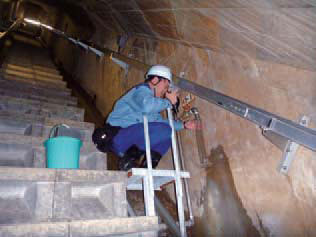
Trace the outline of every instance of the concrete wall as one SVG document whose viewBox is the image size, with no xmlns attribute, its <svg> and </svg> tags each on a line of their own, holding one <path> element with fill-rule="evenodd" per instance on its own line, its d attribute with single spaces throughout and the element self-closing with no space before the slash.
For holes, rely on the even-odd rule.
<svg viewBox="0 0 316 237">
<path fill-rule="evenodd" d="M 183 132 L 184 147 L 187 164 L 192 175 L 190 181 L 191 192 L 193 196 L 193 205 L 196 216 L 201 216 L 205 227 L 210 226 L 207 233 L 215 236 L 234 233 L 244 237 L 247 225 L 238 222 L 240 213 L 230 209 L 226 212 L 221 208 L 236 202 L 246 209 L 245 215 L 249 216 L 253 224 L 262 235 L 272 236 L 303 235 L 312 236 L 315 225 L 313 221 L 315 213 L 312 208 L 315 198 L 315 189 L 313 153 L 301 148 L 293 164 L 288 176 L 281 175 L 276 169 L 281 157 L 281 152 L 264 139 L 259 128 L 252 124 L 238 117 L 202 100 L 197 99 L 195 105 L 200 109 L 203 121 L 205 143 L 208 152 L 209 158 L 215 165 L 208 169 L 199 167 L 199 161 L 194 136 L 187 131 Z M 234 56 L 193 48 L 176 45 L 172 52 L 169 45 L 161 44 L 161 51 L 169 53 L 160 56 L 158 61 L 170 65 L 176 72 L 185 71 L 188 78 L 200 84 L 287 118 L 296 121 L 301 115 L 305 114 L 312 117 L 313 128 L 315 126 L 314 99 L 313 92 L 315 88 L 315 72 L 302 70 L 284 65 L 251 59 L 246 57 Z M 238 198 L 229 199 L 219 200 L 225 197 L 225 189 L 223 191 L 222 183 L 218 183 L 219 190 L 215 193 L 216 179 L 208 174 L 216 172 L 217 168 L 222 169 L 213 158 L 211 150 L 216 149 L 220 144 L 223 148 L 224 156 L 230 165 L 225 167 L 228 177 L 232 181 L 226 186 L 226 190 L 236 190 Z M 228 224 L 226 218 L 234 218 L 235 222 Z M 206 222 L 205 218 L 212 213 L 212 218 Z"/>
</svg>

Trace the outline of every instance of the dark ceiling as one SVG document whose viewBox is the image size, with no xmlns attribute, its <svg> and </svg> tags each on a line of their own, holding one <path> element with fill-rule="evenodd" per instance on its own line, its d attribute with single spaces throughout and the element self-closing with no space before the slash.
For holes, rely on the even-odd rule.
<svg viewBox="0 0 316 237">
<path fill-rule="evenodd" d="M 247 57 L 295 66 L 302 68 L 316 70 L 316 33 L 314 23 L 316 19 L 316 0 L 183 0 L 72 0 L 57 1 L 49 0 L 26 0 L 23 2 L 30 2 L 52 6 L 70 15 L 80 25 L 87 29 L 103 30 L 117 32 L 121 34 L 125 32 L 141 38 L 185 44 L 191 46 L 225 53 L 242 55 Z"/>
</svg>

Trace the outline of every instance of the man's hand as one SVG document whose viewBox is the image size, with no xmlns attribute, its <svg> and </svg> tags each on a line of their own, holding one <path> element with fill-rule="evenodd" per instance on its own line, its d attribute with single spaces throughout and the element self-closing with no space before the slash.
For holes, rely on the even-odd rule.
<svg viewBox="0 0 316 237">
<path fill-rule="evenodd" d="M 190 121 L 186 121 L 184 124 L 184 128 L 186 129 L 193 130 L 198 130 L 196 129 L 200 130 L 201 128 L 201 122 L 197 120 L 188 120 Z"/>
<path fill-rule="evenodd" d="M 165 96 L 173 105 L 177 103 L 178 92 L 175 90 L 171 92 L 169 93 L 168 91 Z"/>
</svg>

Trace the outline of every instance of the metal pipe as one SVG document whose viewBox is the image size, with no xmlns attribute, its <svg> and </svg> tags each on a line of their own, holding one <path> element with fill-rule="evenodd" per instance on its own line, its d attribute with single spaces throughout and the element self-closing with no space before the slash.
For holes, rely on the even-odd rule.
<svg viewBox="0 0 316 237">
<path fill-rule="evenodd" d="M 158 213 L 161 218 L 166 224 L 174 236 L 179 237 L 181 237 L 181 234 L 179 228 L 177 224 L 174 220 L 172 216 L 170 215 L 168 211 L 163 205 L 157 197 L 155 196 L 154 200 L 155 204 L 155 207 Z"/>
<path fill-rule="evenodd" d="M 189 192 L 188 183 L 187 179 L 184 179 L 185 196 L 186 196 L 187 205 L 189 212 L 189 219 L 190 225 L 194 225 L 194 219 L 192 207 L 190 194 Z M 179 149 L 179 157 L 181 162 L 182 170 L 186 170 L 183 153 L 182 146 L 182 142 L 181 137 L 178 132 L 176 138 L 177 138 L 177 142 Z"/>
<path fill-rule="evenodd" d="M 175 237 L 181 237 L 181 232 L 180 234 L 179 228 L 177 224 L 169 212 L 163 205 L 160 201 L 158 197 L 155 196 L 154 198 L 155 208 L 157 212 L 160 217 L 168 227 L 169 229 Z M 128 215 L 132 217 L 138 216 L 136 214 L 128 199 L 127 201 L 127 205 Z"/>
<path fill-rule="evenodd" d="M 129 201 L 128 199 L 127 202 L 127 207 L 128 215 L 132 217 L 135 217 L 136 215 L 136 214 Z"/>
<path fill-rule="evenodd" d="M 203 131 L 203 129 L 200 129 L 195 131 L 197 147 L 200 160 L 200 163 L 203 167 L 208 165 L 207 154 L 205 146 Z M 198 121 L 201 125 L 202 123 L 202 121 L 199 112 L 197 108 L 191 108 L 191 112 L 192 112 L 197 122 Z"/>
</svg>

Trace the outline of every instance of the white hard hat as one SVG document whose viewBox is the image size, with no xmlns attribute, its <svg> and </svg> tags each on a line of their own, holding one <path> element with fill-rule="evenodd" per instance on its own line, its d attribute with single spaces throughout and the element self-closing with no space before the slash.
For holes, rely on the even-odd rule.
<svg viewBox="0 0 316 237">
<path fill-rule="evenodd" d="M 153 65 L 148 71 L 146 75 L 146 79 L 148 79 L 149 76 L 157 76 L 162 77 L 172 82 L 172 74 L 170 68 L 166 66 L 162 65 Z"/>
</svg>

